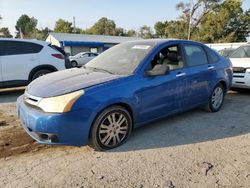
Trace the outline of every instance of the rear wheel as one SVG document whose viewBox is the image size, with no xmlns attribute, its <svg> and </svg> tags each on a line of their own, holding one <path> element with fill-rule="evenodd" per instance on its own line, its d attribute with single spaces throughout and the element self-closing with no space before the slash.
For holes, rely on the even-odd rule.
<svg viewBox="0 0 250 188">
<path fill-rule="evenodd" d="M 32 79 L 32 81 L 36 79 L 37 79 L 37 78 L 52 72 L 51 70 L 46 69 L 42 69 L 37 71 L 33 74 L 31 81 Z"/>
<path fill-rule="evenodd" d="M 212 112 L 216 112 L 220 110 L 223 104 L 225 94 L 225 90 L 224 86 L 220 83 L 216 85 L 216 86 L 212 92 L 211 96 L 210 97 L 209 102 L 207 106 L 207 110 Z"/>
<path fill-rule="evenodd" d="M 128 138 L 131 132 L 132 128 L 132 121 L 131 116 L 128 111 L 124 108 L 120 106 L 113 106 L 108 108 L 98 115 L 93 125 L 91 133 L 91 144 L 93 148 L 100 151 L 112 149 L 124 143 Z"/>
<path fill-rule="evenodd" d="M 79 64 L 75 61 L 72 61 L 71 64 L 72 67 L 77 67 L 78 65 Z"/>
</svg>

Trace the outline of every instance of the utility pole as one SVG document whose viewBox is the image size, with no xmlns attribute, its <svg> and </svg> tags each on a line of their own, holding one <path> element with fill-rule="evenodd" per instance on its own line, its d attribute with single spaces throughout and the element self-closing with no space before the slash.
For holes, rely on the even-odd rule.
<svg viewBox="0 0 250 188">
<path fill-rule="evenodd" d="M 188 32 L 188 40 L 190 40 L 191 31 L 192 17 L 193 1 L 194 0 L 190 0 L 190 12 L 189 19 Z"/>
<path fill-rule="evenodd" d="M 19 27 L 19 32 L 21 40 L 22 39 L 24 39 L 24 36 L 22 32 L 21 27 Z"/>
<path fill-rule="evenodd" d="M 76 33 L 75 18 L 76 17 L 73 17 L 73 21 L 74 33 Z"/>
</svg>

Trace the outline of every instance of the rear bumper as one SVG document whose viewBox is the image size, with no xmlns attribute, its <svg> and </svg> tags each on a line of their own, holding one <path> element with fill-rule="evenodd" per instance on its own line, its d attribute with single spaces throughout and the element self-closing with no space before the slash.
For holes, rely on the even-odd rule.
<svg viewBox="0 0 250 188">
<path fill-rule="evenodd" d="M 21 121 L 21 123 L 26 132 L 34 139 L 40 143 L 46 144 L 61 145 L 65 145 L 80 146 L 88 144 L 89 133 L 92 121 L 90 119 L 91 115 L 91 111 L 87 110 L 82 110 L 72 111 L 67 113 L 57 114 L 46 113 L 41 110 L 24 103 L 24 97 L 20 96 L 17 101 L 17 109 L 18 115 Z"/>
</svg>

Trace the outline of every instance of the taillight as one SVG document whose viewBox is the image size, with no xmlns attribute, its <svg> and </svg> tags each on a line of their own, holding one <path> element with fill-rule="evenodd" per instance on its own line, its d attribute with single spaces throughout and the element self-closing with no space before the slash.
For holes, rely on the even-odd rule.
<svg viewBox="0 0 250 188">
<path fill-rule="evenodd" d="M 50 54 L 54 57 L 60 59 L 64 59 L 64 56 L 61 54 Z"/>
</svg>

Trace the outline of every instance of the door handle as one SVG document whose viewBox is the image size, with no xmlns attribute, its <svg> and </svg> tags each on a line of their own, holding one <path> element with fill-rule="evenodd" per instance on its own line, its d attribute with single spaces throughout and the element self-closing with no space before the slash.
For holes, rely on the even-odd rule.
<svg viewBox="0 0 250 188">
<path fill-rule="evenodd" d="M 212 70 L 216 67 L 213 66 L 208 66 L 208 70 Z"/>
<path fill-rule="evenodd" d="M 175 76 L 177 77 L 181 77 L 186 76 L 186 73 L 179 73 Z"/>
</svg>

